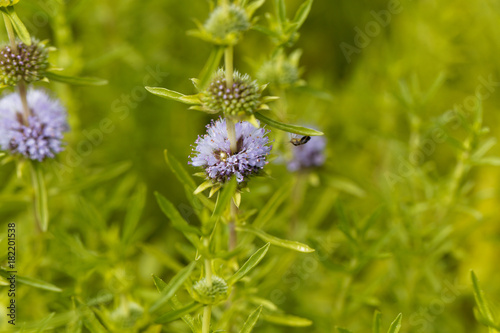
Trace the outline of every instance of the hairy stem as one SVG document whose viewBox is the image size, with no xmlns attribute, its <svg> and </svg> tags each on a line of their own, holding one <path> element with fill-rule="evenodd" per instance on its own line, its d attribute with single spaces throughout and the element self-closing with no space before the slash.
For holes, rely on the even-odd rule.
<svg viewBox="0 0 500 333">
<path fill-rule="evenodd" d="M 19 94 L 20 96 L 23 107 L 23 120 L 25 124 L 28 124 L 28 119 L 30 115 L 30 110 L 28 106 L 27 99 L 27 91 L 25 83 L 22 78 L 18 85 Z M 3 14 L 5 24 L 11 47 L 14 53 L 19 54 L 16 42 L 15 34 L 9 17 L 5 14 Z"/>
</svg>

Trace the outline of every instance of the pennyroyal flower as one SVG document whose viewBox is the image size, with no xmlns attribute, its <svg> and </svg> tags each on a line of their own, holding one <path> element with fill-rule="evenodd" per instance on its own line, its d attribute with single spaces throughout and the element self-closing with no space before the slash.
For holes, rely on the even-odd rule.
<svg viewBox="0 0 500 333">
<path fill-rule="evenodd" d="M 326 140 L 324 136 L 313 136 L 307 143 L 299 146 L 294 146 L 291 148 L 293 153 L 293 157 L 288 161 L 288 170 L 293 172 L 310 168 L 318 167 L 324 164 L 325 160 L 325 156 Z"/>
<path fill-rule="evenodd" d="M 16 93 L 9 94 L 0 99 L 0 149 L 16 154 L 20 154 L 30 159 L 41 161 L 48 157 L 52 158 L 63 149 L 62 139 L 63 133 L 69 130 L 69 126 L 67 122 L 67 114 L 65 109 L 57 99 L 50 98 L 46 93 L 41 90 L 29 90 L 27 96 L 28 105 L 31 112 L 26 124 L 23 120 L 23 108 L 20 96 Z"/>
<path fill-rule="evenodd" d="M 231 176 L 235 175 L 239 183 L 246 181 L 251 176 L 260 172 L 267 163 L 266 159 L 272 148 L 266 135 L 269 132 L 263 128 L 257 128 L 248 122 L 239 122 L 235 124 L 236 137 L 237 141 L 237 151 L 231 154 L 230 145 L 227 132 L 225 119 L 220 119 L 212 122 L 207 127 L 207 134 L 199 136 L 193 149 L 193 154 L 189 163 L 194 166 L 199 166 L 204 168 L 206 173 L 206 177 L 214 182 L 223 183 L 229 180 Z"/>
</svg>

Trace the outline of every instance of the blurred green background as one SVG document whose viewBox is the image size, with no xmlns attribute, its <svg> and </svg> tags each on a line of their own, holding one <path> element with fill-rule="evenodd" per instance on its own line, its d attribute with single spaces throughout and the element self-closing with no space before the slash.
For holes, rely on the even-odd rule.
<svg viewBox="0 0 500 333">
<path fill-rule="evenodd" d="M 500 299 L 498 256 L 500 249 L 498 161 L 482 166 L 468 160 L 452 194 L 448 193 L 464 149 L 460 146 L 474 130 L 465 126 L 442 125 L 442 114 L 462 106 L 465 123 L 471 123 L 475 109 L 467 107 L 484 81 L 492 81 L 490 95 L 482 101 L 485 125 L 490 133 L 473 140 L 473 146 L 499 134 L 500 3 L 496 0 L 392 1 L 380 0 L 336 1 L 316 0 L 294 48 L 302 49 L 303 78 L 314 93 L 296 89 L 288 92 L 289 121 L 313 124 L 325 132 L 328 142 L 326 165 L 315 172 L 320 184 L 310 186 L 301 204 L 299 240 L 310 244 L 325 236 L 329 244 L 325 259 L 274 252 L 287 258 L 262 287 L 262 297 L 268 298 L 280 284 L 287 301 L 272 300 L 289 313 L 314 320 L 311 327 L 290 329 L 262 322 L 255 332 L 333 332 L 336 325 L 358 332 L 369 332 L 374 309 L 381 309 L 385 328 L 400 311 L 404 314 L 402 332 L 487 332 L 487 328 L 477 323 L 473 313 L 474 301 L 468 270 L 474 269 L 495 309 Z M 16 166 L 12 162 L 0 168 L 0 184 L 4 184 L 0 204 L 1 223 L 15 221 L 18 225 L 20 273 L 50 282 L 64 289 L 63 294 L 20 288 L 18 318 L 32 322 L 46 318 L 51 312 L 62 313 L 73 308 L 75 293 L 87 300 L 110 296 L 101 306 L 111 309 L 124 289 L 127 299 L 146 299 L 155 293 L 151 273 L 170 278 L 173 260 L 186 263 L 179 254 L 181 235 L 173 230 L 155 202 L 153 193 L 157 190 L 178 205 L 187 205 L 183 189 L 166 166 L 162 153 L 166 149 L 186 165 L 196 136 L 202 134 L 211 117 L 147 93 L 143 85 L 160 86 L 189 94 L 196 92 L 189 78 L 197 77 L 211 50 L 208 44 L 185 33 L 194 27 L 193 18 L 203 22 L 209 13 L 208 0 L 172 1 L 21 0 L 16 10 L 33 35 L 50 40 L 57 49 L 50 61 L 71 74 L 109 79 L 108 86 L 80 88 L 48 83 L 68 107 L 72 131 L 67 135 L 68 149 L 46 168 L 50 197 L 51 224 L 47 235 L 35 235 L 30 198 L 23 182 L 15 177 Z M 272 44 L 260 32 L 250 31 L 235 49 L 235 69 L 255 75 L 256 67 L 268 57 Z M 269 164 L 270 179 L 256 179 L 251 193 L 243 196 L 243 210 L 262 207 L 280 186 L 294 177 L 280 164 Z M 146 198 L 135 240 L 125 248 L 118 244 L 120 226 L 142 190 Z M 390 175 L 401 175 L 401 167 L 413 149 L 419 149 L 435 128 L 445 128 L 446 134 L 422 160 L 413 165 L 414 170 L 391 185 Z M 355 47 L 358 29 L 366 33 L 367 23 L 376 22 L 374 14 L 393 7 L 400 8 L 385 26 L 367 36 L 366 43 L 346 59 L 341 44 Z M 339 229 L 344 211 L 350 224 L 361 226 L 376 209 L 379 213 L 366 237 L 352 244 Z M 286 235 L 285 222 L 292 204 L 285 202 L 273 231 Z M 450 284 L 457 287 L 454 301 L 444 302 L 442 296 Z M 440 77 L 442 85 L 423 103 L 425 94 Z M 184 332 L 183 323 L 164 327 L 164 332 Z M 302 1 L 287 0 L 289 15 L 293 14 Z M 270 0 L 257 13 L 273 12 Z M 488 153 L 488 157 L 500 154 L 496 145 Z M 154 249 L 166 255 L 152 255 Z M 416 104 L 407 104 L 410 95 Z M 1 291 L 2 305 L 7 296 Z"/>
</svg>

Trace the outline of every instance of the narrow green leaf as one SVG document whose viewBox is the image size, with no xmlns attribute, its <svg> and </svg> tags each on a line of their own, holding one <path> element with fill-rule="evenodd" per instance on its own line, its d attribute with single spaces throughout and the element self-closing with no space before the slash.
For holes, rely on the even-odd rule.
<svg viewBox="0 0 500 333">
<path fill-rule="evenodd" d="M 308 16 L 312 6 L 313 0 L 306 0 L 299 8 L 297 11 L 293 20 L 293 24 L 294 23 L 296 28 L 294 29 L 298 30 L 302 25 L 305 21 Z"/>
<path fill-rule="evenodd" d="M 31 45 L 31 38 L 29 33 L 27 29 L 21 20 L 17 15 L 15 11 L 13 6 L 8 6 L 10 7 L 1 7 L 0 9 L 5 15 L 4 14 L 4 19 L 9 19 L 15 31 L 17 36 L 23 43 L 27 45 Z"/>
<path fill-rule="evenodd" d="M 438 75 L 436 79 L 422 99 L 422 104 L 424 104 L 435 95 L 446 79 L 446 73 L 442 71 Z"/>
<path fill-rule="evenodd" d="M 500 166 L 500 157 L 490 156 L 492 157 L 484 157 L 476 161 L 474 161 L 475 164 L 480 165 L 499 166 Z"/>
<path fill-rule="evenodd" d="M 253 328 L 257 322 L 262 311 L 262 306 L 259 306 L 258 308 L 251 313 L 240 331 L 240 333 L 251 333 L 253 329 Z"/>
<path fill-rule="evenodd" d="M 173 155 L 169 154 L 167 150 L 165 150 L 164 153 L 165 160 L 167 164 L 180 182 L 191 189 L 191 191 L 194 191 L 196 187 L 196 183 L 182 165 Z"/>
<path fill-rule="evenodd" d="M 288 240 L 284 240 L 268 234 L 261 230 L 257 229 L 253 227 L 237 227 L 236 230 L 241 231 L 248 232 L 254 234 L 258 237 L 265 241 L 277 246 L 294 250 L 299 252 L 308 253 L 314 252 L 315 250 L 305 244 L 299 242 Z"/>
<path fill-rule="evenodd" d="M 155 285 L 157 289 L 160 293 L 164 290 L 167 285 L 162 279 L 153 274 L 152 275 L 154 282 Z"/>
<path fill-rule="evenodd" d="M 316 130 L 300 126 L 282 123 L 267 117 L 258 112 L 254 114 L 257 119 L 270 126 L 283 131 L 297 134 L 302 135 L 313 136 L 317 136 L 324 135 L 324 133 Z"/>
<path fill-rule="evenodd" d="M 224 46 L 215 46 L 212 50 L 208 58 L 208 59 L 199 75 L 199 87 L 201 90 L 205 89 L 211 79 L 217 70 L 221 61 L 222 57 L 224 53 Z"/>
<path fill-rule="evenodd" d="M 171 297 L 175 295 L 176 292 L 184 282 L 187 278 L 188 279 L 194 268 L 197 262 L 193 262 L 178 272 L 171 280 L 162 290 L 160 298 L 155 302 L 153 304 L 149 310 L 151 313 L 157 310 L 167 302 Z"/>
<path fill-rule="evenodd" d="M 279 40 L 281 36 L 279 34 L 272 30 L 264 26 L 259 25 L 255 25 L 251 27 L 251 29 L 262 33 L 266 35 Z"/>
<path fill-rule="evenodd" d="M 308 319 L 303 318 L 290 315 L 280 315 L 275 314 L 271 315 L 264 315 L 263 318 L 265 320 L 272 323 L 284 326 L 297 327 L 306 327 L 312 325 L 312 321 Z"/>
<path fill-rule="evenodd" d="M 62 292 L 62 289 L 54 285 L 44 281 L 37 279 L 16 275 L 15 277 L 17 282 L 23 284 L 40 289 L 49 291 L 58 292 Z M 10 277 L 11 273 L 8 271 L 4 269 L 0 269 L 0 275 L 6 279 Z"/>
<path fill-rule="evenodd" d="M 229 182 L 225 184 L 218 198 L 213 214 L 211 218 L 212 222 L 216 222 L 221 217 L 224 212 L 229 206 L 237 186 L 237 181 L 235 176 Z"/>
<path fill-rule="evenodd" d="M 33 161 L 31 171 L 33 185 L 35 205 L 35 214 L 38 221 L 43 232 L 45 232 L 48 230 L 49 216 L 48 207 L 47 192 L 43 175 L 40 164 Z"/>
<path fill-rule="evenodd" d="M 108 84 L 108 81 L 103 79 L 90 77 L 76 77 L 63 75 L 53 72 L 45 72 L 45 76 L 50 80 L 56 81 L 73 85 L 90 86 L 100 86 Z"/>
<path fill-rule="evenodd" d="M 376 310 L 374 313 L 373 322 L 373 330 L 372 328 L 373 333 L 381 333 L 381 315 L 380 311 Z"/>
<path fill-rule="evenodd" d="M 193 193 L 194 194 L 196 195 L 201 193 L 207 189 L 214 186 L 216 184 L 214 184 L 211 179 L 207 180 L 198 186 Z"/>
<path fill-rule="evenodd" d="M 487 303 L 485 298 L 484 293 L 481 289 L 479 283 L 479 281 L 475 273 L 471 269 L 471 279 L 473 284 L 474 294 L 475 299 L 479 309 L 479 311 L 482 317 L 489 323 L 494 323 L 494 319 L 491 311 Z"/>
<path fill-rule="evenodd" d="M 54 312 L 51 313 L 41 321 L 38 324 L 37 331 L 36 329 L 35 333 L 40 333 L 45 331 L 47 327 L 50 323 L 54 317 L 56 313 Z"/>
<path fill-rule="evenodd" d="M 262 228 L 267 222 L 273 218 L 277 210 L 284 201 L 289 197 L 291 193 L 290 189 L 291 187 L 291 183 L 285 183 L 279 188 L 260 210 L 258 214 L 253 223 L 254 228 Z"/>
<path fill-rule="evenodd" d="M 339 327 L 336 327 L 338 332 L 341 333 L 353 333 L 353 332 L 347 329 Z"/>
<path fill-rule="evenodd" d="M 187 313 L 185 313 L 181 315 L 180 316 L 185 323 L 191 328 L 192 332 L 197 333 L 201 331 L 196 325 L 194 319 Z M 153 274 L 153 278 L 155 285 L 160 293 L 167 287 L 167 284 L 160 278 Z M 183 308 L 182 304 L 178 301 L 177 297 L 175 295 L 168 301 L 170 305 L 174 310 L 178 310 Z"/>
<path fill-rule="evenodd" d="M 497 144 L 497 139 L 494 137 L 490 137 L 484 142 L 476 149 L 471 157 L 473 159 L 478 159 L 482 157 L 492 148 Z"/>
<path fill-rule="evenodd" d="M 192 243 L 195 248 L 201 251 L 204 249 L 199 238 L 201 234 L 200 230 L 188 224 L 171 202 L 163 196 L 157 192 L 155 192 L 156 199 L 161 209 L 167 217 L 171 220 L 173 227 L 182 232 L 185 237 Z"/>
<path fill-rule="evenodd" d="M 180 214 L 179 212 L 171 202 L 159 193 L 155 191 L 155 195 L 158 203 L 161 209 L 167 217 L 171 220 L 174 227 L 185 234 L 188 239 L 192 237 L 196 237 L 196 235 L 201 236 L 201 232 L 196 228 L 188 224 Z"/>
<path fill-rule="evenodd" d="M 190 175 L 183 166 L 172 154 L 168 154 L 167 150 L 165 150 L 164 153 L 165 160 L 167 164 L 176 177 L 185 187 L 186 191 L 186 195 L 190 198 L 197 187 L 195 182 Z M 213 211 L 214 207 L 214 203 L 210 200 L 203 194 L 200 193 L 195 196 L 197 197 L 205 207 Z"/>
<path fill-rule="evenodd" d="M 181 318 L 190 328 L 193 333 L 202 333 L 201 322 L 199 321 L 195 321 L 193 317 L 189 314 L 184 314 Z M 173 296 L 169 302 L 169 305 L 175 310 L 181 309 L 183 307 L 182 303 L 179 302 L 177 297 Z"/>
<path fill-rule="evenodd" d="M 17 282 L 34 287 L 40 289 L 56 292 L 62 292 L 62 289 L 50 283 L 37 279 L 26 277 L 20 276 L 16 276 L 16 278 Z"/>
<path fill-rule="evenodd" d="M 341 202 L 336 203 L 336 207 L 338 218 L 338 226 L 339 230 L 343 232 L 346 237 L 354 244 L 357 244 L 356 239 L 352 236 L 351 229 L 351 224 L 349 219 L 345 212 Z"/>
<path fill-rule="evenodd" d="M 245 5 L 245 10 L 248 16 L 248 17 L 252 17 L 256 10 L 262 6 L 264 4 L 265 0 L 257 0 L 253 1 L 246 6 Z"/>
<path fill-rule="evenodd" d="M 398 333 L 401 327 L 402 315 L 402 313 L 401 312 L 391 324 L 389 328 L 388 333 Z"/>
<path fill-rule="evenodd" d="M 109 332 L 101 323 L 96 317 L 94 312 L 88 307 L 86 307 L 82 312 L 82 317 L 83 323 L 88 330 L 92 333 L 105 333 Z"/>
<path fill-rule="evenodd" d="M 92 174 L 87 174 L 81 178 L 77 179 L 72 183 L 62 185 L 60 188 L 55 188 L 51 189 L 51 193 L 60 194 L 66 192 L 77 193 L 85 189 L 89 188 L 93 186 L 102 186 L 102 184 L 121 175 L 125 172 L 130 169 L 132 163 L 128 162 L 124 162 L 113 165 L 107 166 L 106 168 Z"/>
<path fill-rule="evenodd" d="M 287 20 L 286 17 L 286 9 L 285 0 L 275 0 L 274 4 L 275 4 L 277 15 L 277 17 L 282 28 Z"/>
<path fill-rule="evenodd" d="M 228 285 L 232 285 L 238 281 L 246 275 L 263 259 L 267 252 L 270 246 L 270 243 L 268 243 L 254 253 L 244 264 L 236 273 L 227 280 Z"/>
<path fill-rule="evenodd" d="M 125 217 L 124 225 L 122 231 L 122 241 L 124 244 L 128 244 L 133 235 L 140 220 L 141 215 L 145 205 L 146 197 L 146 187 L 141 183 L 138 187 L 134 197 L 133 197 L 128 206 L 127 213 Z"/>
<path fill-rule="evenodd" d="M 172 100 L 180 102 L 186 104 L 193 105 L 200 104 L 200 101 L 198 95 L 184 95 L 178 92 L 159 87 L 147 87 L 146 85 L 145 89 L 151 93 L 155 95 L 163 98 Z"/>
<path fill-rule="evenodd" d="M 332 177 L 330 180 L 330 185 L 335 188 L 346 193 L 362 198 L 366 195 L 365 191 L 352 181 L 346 178 L 336 177 Z"/>
<path fill-rule="evenodd" d="M 185 306 L 181 308 L 168 312 L 161 316 L 157 318 L 154 322 L 160 324 L 162 324 L 170 322 L 179 319 L 183 316 L 197 310 L 203 306 L 201 303 L 192 302 Z"/>
</svg>

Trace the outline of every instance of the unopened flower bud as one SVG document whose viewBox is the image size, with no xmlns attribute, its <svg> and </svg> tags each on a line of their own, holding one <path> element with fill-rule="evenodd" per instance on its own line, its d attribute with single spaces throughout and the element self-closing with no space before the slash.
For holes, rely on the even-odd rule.
<svg viewBox="0 0 500 333">
<path fill-rule="evenodd" d="M 204 25 L 205 30 L 212 38 L 212 39 L 220 44 L 235 44 L 238 39 L 240 33 L 250 29 L 250 23 L 247 14 L 244 9 L 236 5 L 232 4 L 228 6 L 226 5 L 219 6 L 211 13 Z"/>
<path fill-rule="evenodd" d="M 2 84 L 12 86 L 23 80 L 28 83 L 38 81 L 44 78 L 45 72 L 49 66 L 48 57 L 48 50 L 45 44 L 34 40 L 30 46 L 20 42 L 17 43 L 17 52 L 9 45 L 4 46 L 0 51 L 0 80 Z"/>
<path fill-rule="evenodd" d="M 224 70 L 219 70 L 206 90 L 202 99 L 204 107 L 214 112 L 223 112 L 228 115 L 239 116 L 246 114 L 251 114 L 255 112 L 261 103 L 261 93 L 260 88 L 256 81 L 252 81 L 248 75 L 242 75 L 237 72 L 233 73 L 233 83 L 229 88 L 226 83 L 225 74 Z"/>
<path fill-rule="evenodd" d="M 228 298 L 228 287 L 226 281 L 219 277 L 214 275 L 212 278 L 211 284 L 209 284 L 206 278 L 197 281 L 193 287 L 194 293 L 195 298 L 201 303 L 206 304 L 215 304 Z"/>
</svg>

